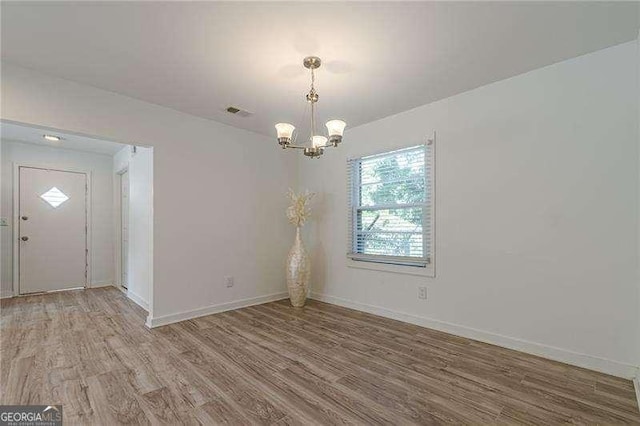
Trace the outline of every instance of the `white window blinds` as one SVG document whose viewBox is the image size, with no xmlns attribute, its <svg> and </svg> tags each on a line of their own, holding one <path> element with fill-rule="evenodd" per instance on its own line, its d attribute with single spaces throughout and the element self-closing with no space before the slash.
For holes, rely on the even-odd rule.
<svg viewBox="0 0 640 426">
<path fill-rule="evenodd" d="M 349 214 L 349 239 L 348 256 L 354 260 L 396 264 L 425 267 L 431 262 L 433 249 L 432 231 L 433 225 L 433 146 L 430 141 L 425 144 L 395 151 L 348 160 Z"/>
</svg>

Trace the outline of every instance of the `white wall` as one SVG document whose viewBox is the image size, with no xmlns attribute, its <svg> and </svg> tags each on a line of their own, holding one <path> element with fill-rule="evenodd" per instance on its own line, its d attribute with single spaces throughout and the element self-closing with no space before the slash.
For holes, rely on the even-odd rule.
<svg viewBox="0 0 640 426">
<path fill-rule="evenodd" d="M 314 241 L 313 290 L 315 297 L 431 326 L 629 377 L 638 363 L 637 237 L 638 233 L 638 63 L 637 42 L 630 42 L 534 71 L 349 130 L 340 149 L 328 151 L 320 161 L 299 160 L 300 186 L 319 192 L 316 218 L 308 232 L 309 241 Z M 436 130 L 436 279 L 349 268 L 346 259 L 346 158 L 422 142 Z M 428 301 L 417 299 L 418 285 L 428 286 Z"/>
<path fill-rule="evenodd" d="M 90 286 L 112 285 L 114 279 L 113 266 L 113 213 L 112 202 L 113 198 L 112 157 L 108 155 L 97 154 L 3 140 L 1 144 L 2 156 L 2 177 L 1 188 L 2 206 L 1 215 L 9 220 L 9 227 L 0 227 L 2 234 L 1 256 L 2 260 L 2 296 L 12 295 L 13 253 L 13 242 L 12 238 L 13 224 L 13 163 L 65 169 L 87 170 L 92 172 L 91 179 L 92 190 L 91 227 L 92 237 L 90 251 L 92 266 L 91 271 Z"/>
<path fill-rule="evenodd" d="M 638 252 L 638 272 L 637 276 L 638 290 L 638 302 L 640 307 L 640 225 L 638 227 L 638 238 L 637 242 Z M 640 310 L 639 308 L 637 313 L 638 317 L 638 328 L 636 336 L 637 342 L 637 354 L 638 352 L 637 364 L 640 365 Z M 638 161 L 640 165 L 640 107 L 638 110 Z M 637 72 L 638 86 L 637 94 L 639 104 L 640 102 L 640 66 L 638 66 Z M 640 31 L 639 31 L 636 46 L 637 44 L 637 54 L 638 62 L 640 65 Z M 638 198 L 639 207 L 638 214 L 638 221 L 640 224 L 640 193 L 639 191 Z M 636 391 L 640 393 L 640 382 L 636 383 Z M 636 380 L 640 380 L 640 369 L 636 376 Z M 638 177 L 640 180 L 640 169 L 639 171 Z M 640 190 L 640 182 L 637 188 Z"/>
<path fill-rule="evenodd" d="M 284 194 L 295 178 L 295 153 L 281 151 L 273 139 L 88 86 L 53 77 L 2 62 L 1 115 L 3 119 L 81 133 L 119 142 L 153 147 L 154 191 L 153 195 L 154 233 L 153 289 L 150 304 L 150 314 L 156 323 L 173 315 L 208 307 L 261 300 L 273 294 L 282 295 L 286 288 L 283 262 L 294 235 L 283 214 L 287 203 Z M 222 278 L 226 275 L 235 276 L 235 286 L 227 289 Z"/>
<path fill-rule="evenodd" d="M 154 147 L 154 284 L 150 302 L 151 319 L 178 317 L 181 312 L 254 300 L 285 291 L 283 260 L 294 235 L 283 216 L 286 187 L 294 185 L 298 168 L 299 185 L 320 192 L 316 205 L 316 220 L 311 222 L 314 291 L 339 303 L 350 303 L 363 309 L 384 308 L 378 312 L 438 327 L 623 375 L 629 365 L 637 365 L 638 305 L 636 274 L 638 222 L 638 58 L 634 41 L 506 80 L 347 131 L 344 143 L 315 162 L 277 149 L 272 139 L 108 92 L 3 63 L 1 118 Z M 346 268 L 345 158 L 421 141 L 434 130 L 438 131 L 437 172 L 436 279 Z M 426 283 L 430 299 L 418 301 L 416 286 Z M 235 275 L 236 287 L 225 289 L 222 276 Z"/>
<path fill-rule="evenodd" d="M 118 174 L 124 169 L 128 169 L 130 191 L 129 196 L 129 250 L 128 275 L 129 279 L 127 291 L 129 297 L 148 310 L 153 274 L 153 213 L 152 209 L 153 201 L 153 148 L 137 147 L 134 155 L 131 146 L 127 146 L 118 152 L 114 157 L 114 189 L 119 180 Z M 116 221 L 117 232 L 119 232 L 121 224 L 118 216 Z M 121 256 L 120 247 L 116 247 L 116 258 Z M 116 236 L 116 245 L 121 244 L 120 239 Z M 119 185 L 115 193 L 120 197 Z M 118 212 L 120 208 L 118 199 L 116 203 Z M 118 274 L 120 270 L 118 266 L 115 270 Z"/>
</svg>

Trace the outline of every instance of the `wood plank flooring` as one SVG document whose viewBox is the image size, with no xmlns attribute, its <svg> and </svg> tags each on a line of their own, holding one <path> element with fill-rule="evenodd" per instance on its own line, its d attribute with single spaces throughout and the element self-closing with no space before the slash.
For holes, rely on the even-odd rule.
<svg viewBox="0 0 640 426">
<path fill-rule="evenodd" d="M 3 300 L 0 315 L 0 404 L 62 404 L 66 424 L 301 424 L 549 424 L 570 423 L 593 424 L 640 424 L 640 418 L 632 382 L 459 337 L 339 307 L 312 301 L 303 309 L 295 309 L 283 301 L 213 315 L 150 330 L 143 325 L 146 313 L 114 288 L 73 291 Z"/>
</svg>

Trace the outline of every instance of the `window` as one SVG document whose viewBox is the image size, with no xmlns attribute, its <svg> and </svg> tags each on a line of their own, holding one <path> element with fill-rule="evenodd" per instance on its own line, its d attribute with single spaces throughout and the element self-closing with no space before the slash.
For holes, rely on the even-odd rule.
<svg viewBox="0 0 640 426">
<path fill-rule="evenodd" d="M 433 254 L 433 145 L 431 140 L 425 144 L 389 152 L 348 160 L 348 169 L 350 196 L 349 214 L 350 224 L 348 255 L 352 260 L 421 267 L 427 267 L 431 262 Z"/>
<path fill-rule="evenodd" d="M 48 203 L 54 208 L 56 208 L 70 198 L 56 187 L 53 187 L 40 196 L 40 197 Z"/>
</svg>

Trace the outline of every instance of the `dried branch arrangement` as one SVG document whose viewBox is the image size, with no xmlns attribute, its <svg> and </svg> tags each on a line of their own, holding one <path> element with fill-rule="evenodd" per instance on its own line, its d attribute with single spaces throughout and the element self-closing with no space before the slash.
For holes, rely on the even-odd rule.
<svg viewBox="0 0 640 426">
<path fill-rule="evenodd" d="M 297 227 L 301 227 L 311 215 L 311 211 L 309 205 L 311 200 L 315 194 L 306 190 L 304 192 L 297 194 L 291 189 L 288 189 L 287 195 L 292 203 L 286 210 L 287 217 L 290 223 Z"/>
</svg>

